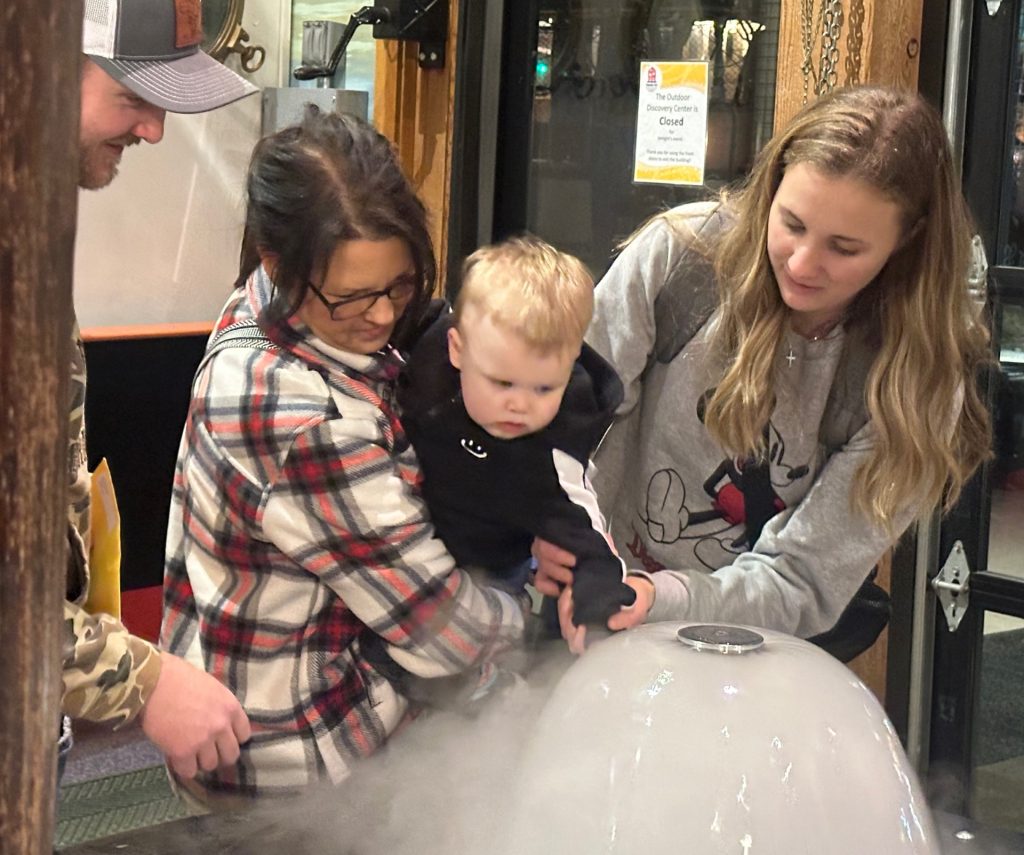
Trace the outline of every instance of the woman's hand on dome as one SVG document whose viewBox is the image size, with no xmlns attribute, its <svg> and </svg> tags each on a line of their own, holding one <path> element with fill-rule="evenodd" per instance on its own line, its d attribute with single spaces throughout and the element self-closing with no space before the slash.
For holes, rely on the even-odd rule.
<svg viewBox="0 0 1024 855">
<path fill-rule="evenodd" d="M 623 607 L 609 618 L 608 625 L 609 629 L 616 631 L 630 629 L 644 622 L 654 603 L 655 589 L 652 581 L 645 576 L 632 575 L 625 578 L 625 583 L 634 589 L 636 593 L 636 599 L 632 605 Z"/>
<path fill-rule="evenodd" d="M 632 605 L 624 607 L 610 617 L 607 626 L 611 631 L 619 631 L 633 628 L 644 622 L 654 602 L 655 592 L 653 583 L 647 576 L 627 576 L 624 582 L 636 591 L 636 599 Z M 561 592 L 558 599 L 558 614 L 561 633 L 573 654 L 580 655 L 586 650 L 586 626 L 576 626 L 573 621 L 572 585 L 567 585 Z M 604 633 L 598 632 L 598 638 Z"/>
</svg>

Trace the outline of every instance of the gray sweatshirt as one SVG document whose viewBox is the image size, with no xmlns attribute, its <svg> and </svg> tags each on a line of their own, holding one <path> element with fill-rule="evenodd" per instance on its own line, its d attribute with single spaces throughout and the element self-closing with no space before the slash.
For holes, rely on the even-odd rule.
<svg viewBox="0 0 1024 855">
<path fill-rule="evenodd" d="M 675 357 L 662 362 L 656 352 L 656 299 L 666 287 L 687 295 L 700 264 L 683 230 L 659 218 L 626 247 L 597 287 L 595 313 L 586 340 L 618 370 L 625 388 L 625 402 L 596 456 L 595 487 L 620 552 L 628 566 L 653 572 L 657 600 L 647 620 L 681 619 L 751 624 L 807 637 L 830 629 L 869 572 L 892 543 L 894 538 L 851 507 L 853 477 L 869 454 L 875 437 L 863 405 L 863 382 L 850 384 L 850 372 L 837 371 L 848 336 L 841 326 L 821 340 L 811 342 L 790 330 L 775 365 L 777 403 L 769 427 L 770 472 L 778 513 L 766 524 L 756 544 L 745 544 L 740 462 L 731 460 L 703 427 L 702 405 L 724 367 L 708 350 L 708 334 L 718 319 L 713 313 Z M 676 209 L 697 228 L 713 207 L 700 202 Z M 892 520 L 893 532 L 902 532 L 919 512 L 915 505 Z M 675 300 L 674 312 L 686 311 L 686 303 Z M 670 300 L 657 303 L 660 313 Z"/>
</svg>

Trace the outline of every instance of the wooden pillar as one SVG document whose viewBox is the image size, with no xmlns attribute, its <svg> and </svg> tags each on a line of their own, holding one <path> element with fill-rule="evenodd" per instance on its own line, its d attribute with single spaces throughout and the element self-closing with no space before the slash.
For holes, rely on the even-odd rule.
<svg viewBox="0 0 1024 855">
<path fill-rule="evenodd" d="M 60 611 L 64 588 L 68 474 L 67 443 L 73 241 L 76 226 L 81 0 L 5 0 L 0 37 L 0 168 L 0 687 L 0 847 L 6 855 L 33 854 L 52 851 L 56 744 L 58 734 L 60 683 L 59 650 Z"/>
<path fill-rule="evenodd" d="M 447 243 L 447 224 L 449 212 L 452 145 L 454 133 L 454 100 L 459 0 L 449 0 L 449 28 L 445 66 L 439 69 L 421 69 L 418 64 L 416 42 L 381 40 L 377 42 L 374 90 L 374 123 L 396 146 L 403 166 L 430 215 L 430 230 L 438 260 L 438 286 L 445 281 L 444 263 Z"/>
<path fill-rule="evenodd" d="M 842 0 L 843 18 L 838 44 L 837 86 L 854 82 L 883 84 L 917 89 L 923 0 Z M 803 33 L 801 22 L 805 0 L 781 0 L 775 111 L 775 129 L 780 129 L 801 108 L 803 100 Z M 822 34 L 819 28 L 813 37 L 811 54 L 814 67 L 819 67 Z M 814 0 L 815 26 L 820 7 L 831 0 Z M 814 99 L 812 82 L 809 98 Z M 860 60 L 857 72 L 857 55 Z"/>
</svg>

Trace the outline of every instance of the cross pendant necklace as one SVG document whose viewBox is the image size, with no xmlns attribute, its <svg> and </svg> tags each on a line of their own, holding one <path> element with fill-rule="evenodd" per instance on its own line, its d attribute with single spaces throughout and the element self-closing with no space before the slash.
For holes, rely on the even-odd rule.
<svg viewBox="0 0 1024 855">
<path fill-rule="evenodd" d="M 834 328 L 842 322 L 843 316 L 827 320 L 813 329 L 809 332 L 801 336 L 811 342 L 816 342 L 821 340 L 830 334 Z M 788 344 L 788 352 L 785 358 L 790 369 L 798 358 L 794 352 L 792 344 Z"/>
</svg>

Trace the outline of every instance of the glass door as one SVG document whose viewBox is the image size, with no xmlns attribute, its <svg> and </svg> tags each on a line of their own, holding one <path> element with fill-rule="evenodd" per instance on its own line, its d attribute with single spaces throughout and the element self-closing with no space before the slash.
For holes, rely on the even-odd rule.
<svg viewBox="0 0 1024 855">
<path fill-rule="evenodd" d="M 1021 0 L 997 2 L 975 2 L 964 155 L 965 188 L 993 266 L 989 273 L 993 335 L 1001 369 L 985 379 L 992 406 L 995 456 L 941 527 L 938 574 L 932 586 L 940 594 L 936 617 L 928 780 L 932 805 L 991 826 L 1024 832 L 1024 642 L 1024 97 L 1021 68 L 1024 22 Z"/>
<path fill-rule="evenodd" d="M 501 87 L 497 138 L 495 207 L 491 239 L 527 230 L 582 258 L 598 276 L 605 270 L 612 249 L 647 218 L 662 209 L 701 197 L 748 172 L 754 154 L 771 137 L 780 0 L 516 0 L 503 4 Z M 641 60 L 700 60 L 709 62 L 710 82 L 706 186 L 694 188 L 632 182 Z"/>
</svg>

